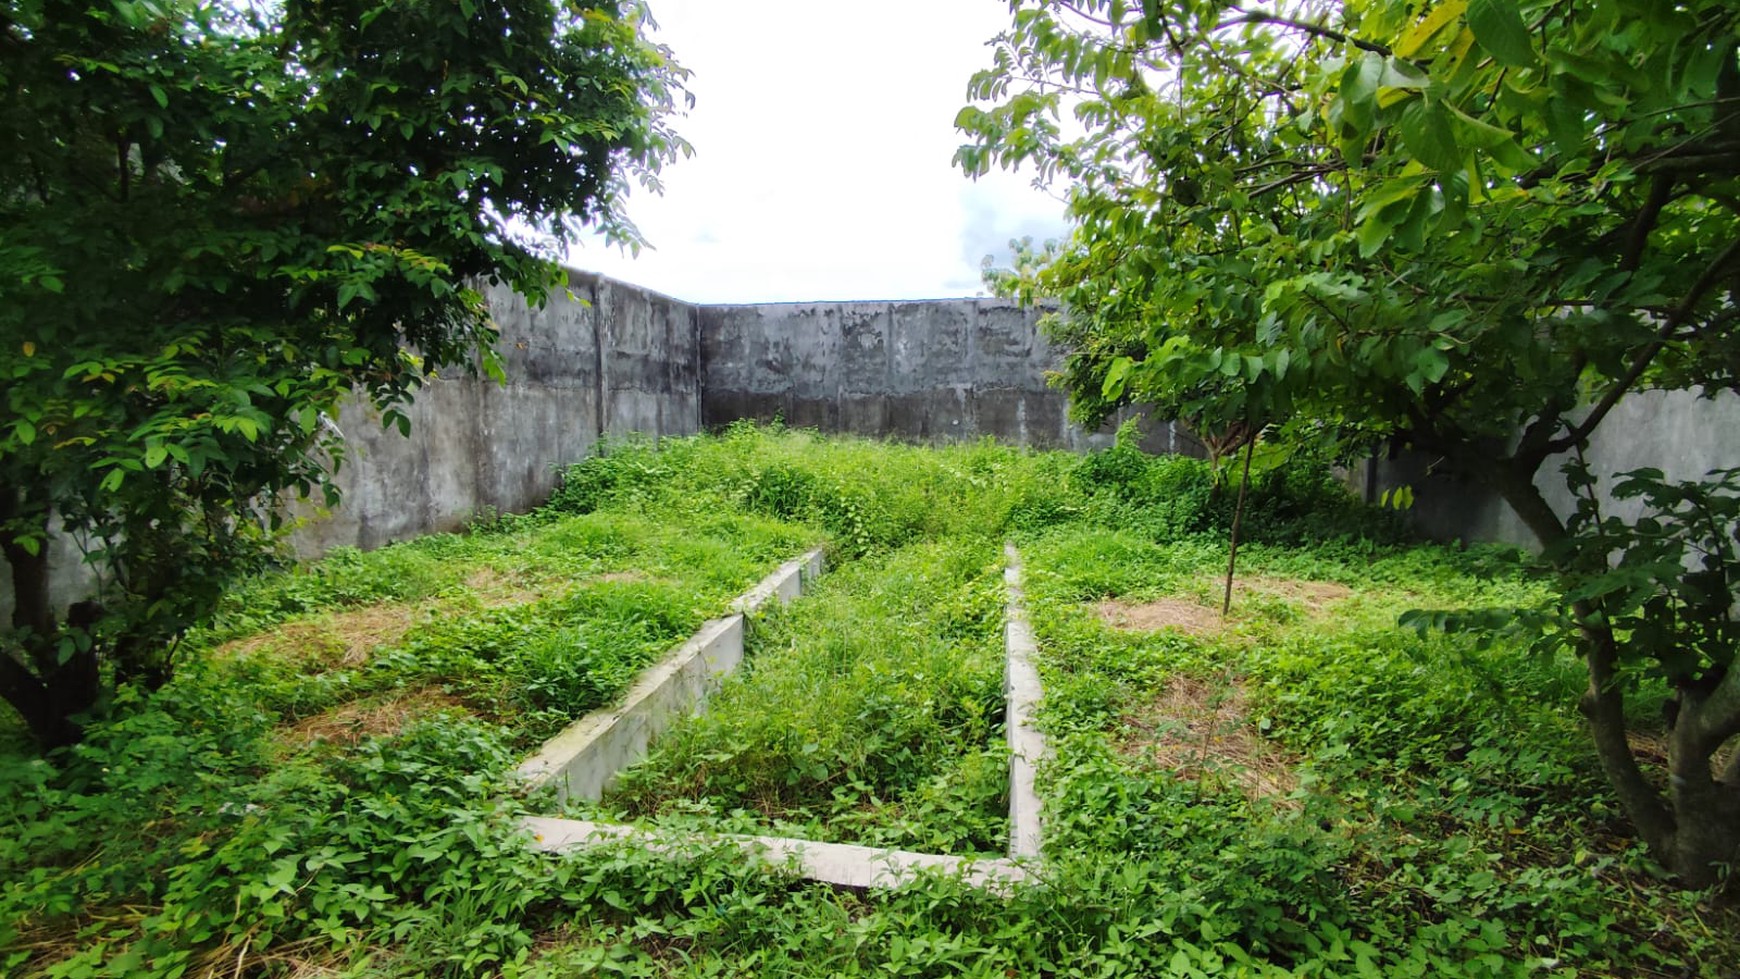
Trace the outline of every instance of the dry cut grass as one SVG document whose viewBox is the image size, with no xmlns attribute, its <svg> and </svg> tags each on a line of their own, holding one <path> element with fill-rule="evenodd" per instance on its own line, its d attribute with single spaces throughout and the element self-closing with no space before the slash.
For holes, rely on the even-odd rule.
<svg viewBox="0 0 1740 979">
<path fill-rule="evenodd" d="M 1251 798 L 1282 799 L 1297 787 L 1293 759 L 1260 733 L 1249 716 L 1244 688 L 1236 679 L 1217 684 L 1186 676 L 1173 676 L 1158 694 L 1124 715 L 1117 747 L 1122 754 L 1154 768 L 1170 771 L 1183 781 L 1217 780 L 1233 786 Z"/>
<path fill-rule="evenodd" d="M 1169 629 L 1200 637 L 1217 635 L 1239 624 L 1241 598 L 1279 599 L 1302 606 L 1310 615 L 1325 613 L 1333 603 L 1352 596 L 1352 590 L 1339 583 L 1256 576 L 1234 580 L 1232 616 L 1222 617 L 1218 599 L 1224 592 L 1224 580 L 1203 579 L 1197 594 L 1190 597 L 1166 597 L 1140 602 L 1109 598 L 1097 604 L 1095 610 L 1101 620 L 1112 628 L 1127 631 L 1154 631 Z M 1202 596 L 1213 596 L 1212 604 L 1206 604 Z"/>
<path fill-rule="evenodd" d="M 367 662 L 377 649 L 398 644 L 421 619 L 426 609 L 401 603 L 380 603 L 280 624 L 267 631 L 227 643 L 217 649 L 216 656 L 238 658 L 267 655 L 301 665 L 329 668 L 355 667 Z"/>
<path fill-rule="evenodd" d="M 371 737 L 390 737 L 403 731 L 416 721 L 439 711 L 462 708 L 462 702 L 432 685 L 404 690 L 394 691 L 387 696 L 348 702 L 300 721 L 281 732 L 279 736 L 291 748 L 303 748 L 320 742 L 349 746 Z"/>
</svg>

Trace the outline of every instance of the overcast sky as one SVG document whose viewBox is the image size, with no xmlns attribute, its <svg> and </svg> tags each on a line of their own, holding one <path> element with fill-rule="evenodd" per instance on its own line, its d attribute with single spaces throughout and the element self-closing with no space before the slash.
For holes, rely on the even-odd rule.
<svg viewBox="0 0 1740 979">
<path fill-rule="evenodd" d="M 851 4 L 830 0 L 651 0 L 659 39 L 689 70 L 697 105 L 676 127 L 695 147 L 695 155 L 666 169 L 663 197 L 637 190 L 627 211 L 653 247 L 632 258 L 597 241 L 570 252 L 570 263 L 689 301 L 712 303 L 957 297 L 981 294 L 980 262 L 988 252 L 1003 255 L 1012 236 L 1057 237 L 1064 231 L 1061 202 L 1032 188 L 1026 176 L 999 172 L 972 182 L 950 163 L 961 138 L 953 126 L 972 73 L 991 62 L 985 43 L 1006 24 L 1006 0 L 896 0 Z"/>
</svg>

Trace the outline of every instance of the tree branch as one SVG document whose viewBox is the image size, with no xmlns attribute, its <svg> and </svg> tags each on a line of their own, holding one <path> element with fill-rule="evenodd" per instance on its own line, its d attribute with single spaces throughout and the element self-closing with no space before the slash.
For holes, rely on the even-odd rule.
<svg viewBox="0 0 1740 979">
<path fill-rule="evenodd" d="M 1549 454 L 1566 450 L 1575 444 L 1585 441 L 1617 403 L 1638 381 L 1653 360 L 1666 346 L 1703 298 L 1718 282 L 1726 266 L 1740 256 L 1740 240 L 1736 240 L 1724 249 L 1706 268 L 1662 326 L 1656 338 L 1637 355 L 1627 372 L 1602 398 L 1588 416 L 1564 437 L 1547 444 Z"/>
<path fill-rule="evenodd" d="M 1267 24 L 1290 28 L 1340 43 L 1350 44 L 1360 49 L 1379 54 L 1386 57 L 1392 56 L 1393 52 L 1389 47 L 1374 42 L 1366 41 L 1321 25 L 1312 24 L 1288 18 L 1256 12 L 1242 12 L 1243 16 L 1232 23 Z"/>
<path fill-rule="evenodd" d="M 1648 197 L 1644 206 L 1638 213 L 1631 227 L 1619 267 L 1625 273 L 1635 272 L 1639 266 L 1650 235 L 1659 221 L 1660 212 L 1670 202 L 1675 181 L 1668 173 L 1658 173 L 1652 180 Z"/>
</svg>

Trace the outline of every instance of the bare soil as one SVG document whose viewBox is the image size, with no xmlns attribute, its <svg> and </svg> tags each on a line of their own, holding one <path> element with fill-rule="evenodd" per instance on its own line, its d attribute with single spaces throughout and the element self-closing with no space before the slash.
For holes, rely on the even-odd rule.
<svg viewBox="0 0 1740 979">
<path fill-rule="evenodd" d="M 420 607 L 399 603 L 381 603 L 284 623 L 256 635 L 226 643 L 216 651 L 219 657 L 244 657 L 265 653 L 294 662 L 333 668 L 356 666 L 366 662 L 378 648 L 398 644 L 419 620 Z"/>
<path fill-rule="evenodd" d="M 1102 620 L 1115 629 L 1130 631 L 1156 631 L 1162 629 L 1173 629 L 1192 635 L 1210 635 L 1220 631 L 1225 626 L 1219 611 L 1185 599 L 1164 598 L 1146 602 L 1129 602 L 1117 599 L 1109 599 L 1099 603 L 1094 608 Z"/>
<path fill-rule="evenodd" d="M 1349 597 L 1353 594 L 1351 589 L 1339 583 L 1298 579 L 1256 576 L 1247 578 L 1235 578 L 1234 589 L 1235 607 L 1239 595 L 1262 595 L 1277 596 L 1298 601 L 1312 612 L 1322 611 L 1332 603 Z M 1213 581 L 1213 592 L 1224 593 L 1224 577 Z"/>
<path fill-rule="evenodd" d="M 1218 779 L 1231 784 L 1251 798 L 1284 798 L 1297 786 L 1291 757 L 1261 735 L 1248 715 L 1245 691 L 1239 682 L 1210 683 L 1192 677 L 1174 676 L 1155 697 L 1123 716 L 1118 745 L 1119 752 L 1154 768 L 1168 770 L 1182 780 Z"/>
<path fill-rule="evenodd" d="M 283 731 L 280 737 L 293 747 L 304 747 L 320 742 L 349 746 L 369 737 L 385 737 L 398 734 L 417 720 L 440 710 L 461 708 L 461 701 L 434 687 L 420 687 L 395 692 L 385 698 L 374 698 L 349 702 L 303 720 Z"/>
<path fill-rule="evenodd" d="M 1211 606 L 1189 598 L 1167 597 L 1144 602 L 1110 599 L 1098 603 L 1095 608 L 1100 618 L 1112 628 L 1129 631 L 1155 631 L 1161 629 L 1174 629 L 1191 635 L 1206 636 L 1220 633 L 1232 623 L 1221 616 L 1217 602 Z M 1238 601 L 1241 596 L 1281 597 L 1301 604 L 1312 614 L 1323 612 L 1332 603 L 1352 596 L 1351 589 L 1338 583 L 1257 576 L 1235 580 L 1233 618 L 1237 620 L 1239 609 Z M 1210 581 L 1209 593 L 1216 595 L 1224 594 L 1224 579 Z"/>
</svg>

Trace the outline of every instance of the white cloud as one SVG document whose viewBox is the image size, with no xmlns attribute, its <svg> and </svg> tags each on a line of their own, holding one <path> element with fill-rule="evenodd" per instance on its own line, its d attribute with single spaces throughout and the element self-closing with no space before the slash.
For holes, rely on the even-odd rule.
<svg viewBox="0 0 1740 979">
<path fill-rule="evenodd" d="M 933 0 L 851 5 L 823 0 L 775 0 L 731 5 L 712 0 L 653 0 L 659 38 L 690 71 L 698 105 L 678 129 L 696 146 L 696 155 L 667 169 L 663 197 L 640 193 L 629 200 L 628 213 L 655 247 L 631 258 L 597 240 L 570 252 L 570 263 L 692 301 L 711 302 L 928 298 L 976 293 L 983 248 L 1002 252 L 1010 236 L 1055 237 L 1063 231 L 1062 206 L 1014 175 L 998 173 L 972 184 L 950 162 L 961 135 L 952 127 L 971 74 L 990 62 L 985 43 L 1005 25 L 1009 10 L 1003 0 Z"/>
</svg>

